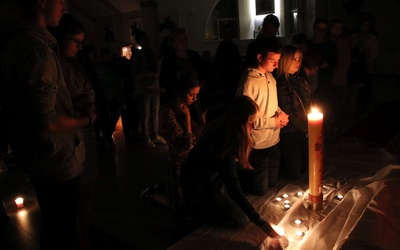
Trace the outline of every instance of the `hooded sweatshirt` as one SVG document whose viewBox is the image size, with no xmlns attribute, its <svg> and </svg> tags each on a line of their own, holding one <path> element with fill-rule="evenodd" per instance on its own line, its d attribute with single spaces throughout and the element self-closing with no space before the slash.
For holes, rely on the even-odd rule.
<svg viewBox="0 0 400 250">
<path fill-rule="evenodd" d="M 71 180 L 82 173 L 85 150 L 79 129 L 62 132 L 52 133 L 44 132 L 45 125 L 60 114 L 74 116 L 73 106 L 71 98 L 65 83 L 60 65 L 56 55 L 52 48 L 56 45 L 56 40 L 46 29 L 36 25 L 15 20 L 2 20 L 0 24 L 0 101 L 4 108 L 6 125 L 9 143 L 14 153 L 19 166 L 30 173 L 35 181 L 52 182 L 61 182 Z"/>
<path fill-rule="evenodd" d="M 259 116 L 255 123 L 255 128 L 252 130 L 251 135 L 253 139 L 253 148 L 258 149 L 263 149 L 271 147 L 275 145 L 279 142 L 279 138 L 280 128 L 276 126 L 274 115 L 281 110 L 278 106 L 278 104 L 276 81 L 272 74 L 268 72 L 265 74 L 254 68 L 248 68 L 243 74 L 239 84 L 238 94 L 240 94 L 248 96 L 258 104 L 259 108 Z"/>
</svg>

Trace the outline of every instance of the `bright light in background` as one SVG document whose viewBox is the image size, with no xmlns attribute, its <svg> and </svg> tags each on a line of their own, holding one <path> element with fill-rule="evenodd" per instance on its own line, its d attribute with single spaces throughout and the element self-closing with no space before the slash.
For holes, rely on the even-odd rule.
<svg viewBox="0 0 400 250">
<path fill-rule="evenodd" d="M 124 46 L 126 47 L 122 47 L 122 56 L 126 57 L 129 61 L 130 59 L 132 54 L 131 49 L 132 46 Z"/>
<path fill-rule="evenodd" d="M 261 15 L 256 15 L 256 1 L 252 0 L 250 0 L 249 3 L 250 15 L 254 17 L 254 30 L 258 31 L 257 30 L 260 25 L 262 25 L 263 21 L 263 20 L 267 14 Z M 274 14 L 278 18 L 280 22 L 280 26 L 279 31 L 280 36 L 284 35 L 283 33 L 282 35 L 281 29 L 284 25 L 284 20 L 281 20 L 281 15 L 280 17 L 281 9 L 281 1 L 279 0 L 274 0 L 275 8 L 275 12 L 269 14 Z"/>
</svg>

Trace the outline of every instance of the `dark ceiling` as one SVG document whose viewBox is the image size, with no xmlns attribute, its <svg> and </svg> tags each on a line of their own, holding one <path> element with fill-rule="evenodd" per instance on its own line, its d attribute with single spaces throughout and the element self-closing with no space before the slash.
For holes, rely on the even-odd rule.
<svg viewBox="0 0 400 250">
<path fill-rule="evenodd" d="M 139 1 L 141 0 L 69 0 L 68 3 L 69 9 L 78 12 L 82 15 L 86 16 L 89 19 L 93 21 L 103 18 L 116 15 L 120 15 L 124 13 L 133 11 L 140 10 L 140 6 Z"/>
</svg>

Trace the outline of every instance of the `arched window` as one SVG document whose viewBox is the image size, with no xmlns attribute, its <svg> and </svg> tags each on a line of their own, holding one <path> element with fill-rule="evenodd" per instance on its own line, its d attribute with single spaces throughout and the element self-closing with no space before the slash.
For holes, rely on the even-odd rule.
<svg viewBox="0 0 400 250">
<path fill-rule="evenodd" d="M 290 34 L 297 32 L 298 28 L 297 11 L 297 0 L 289 0 L 285 10 L 285 0 L 217 0 L 209 15 L 206 26 L 205 41 L 218 41 L 222 39 L 220 31 L 224 24 L 231 23 L 237 30 L 236 39 L 254 39 L 261 28 L 264 17 L 269 14 L 274 14 L 279 18 L 281 25 L 279 32 L 280 36 L 285 36 L 285 29 L 289 29 Z M 286 28 L 285 23 L 289 23 L 289 27 Z M 290 13 L 286 18 L 285 13 L 286 12 Z M 287 17 L 287 22 L 284 21 Z"/>
<path fill-rule="evenodd" d="M 220 31 L 225 24 L 229 23 L 236 27 L 237 33 L 235 38 L 238 38 L 239 31 L 238 24 L 238 5 L 237 0 L 218 0 L 214 6 L 209 16 L 207 23 L 205 38 L 206 41 L 214 41 L 222 39 L 222 35 Z"/>
</svg>

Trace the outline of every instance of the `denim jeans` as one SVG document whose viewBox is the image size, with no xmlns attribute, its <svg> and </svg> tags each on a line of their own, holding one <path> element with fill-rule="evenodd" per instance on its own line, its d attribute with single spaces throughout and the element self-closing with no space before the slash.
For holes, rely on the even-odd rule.
<svg viewBox="0 0 400 250">
<path fill-rule="evenodd" d="M 267 191 L 269 187 L 274 187 L 276 184 L 278 179 L 280 160 L 280 153 L 279 144 L 265 149 L 252 149 L 252 150 L 249 156 L 249 161 L 252 166 L 255 170 L 239 170 L 238 175 L 243 191 L 246 193 L 257 195 L 264 195 Z"/>
<path fill-rule="evenodd" d="M 137 96 L 141 113 L 141 128 L 142 134 L 146 139 L 150 139 L 150 136 L 154 137 L 158 136 L 159 128 L 159 117 L 160 95 L 160 90 L 158 89 L 156 90 L 147 90 Z M 149 130 L 151 126 L 151 131 Z"/>
</svg>

